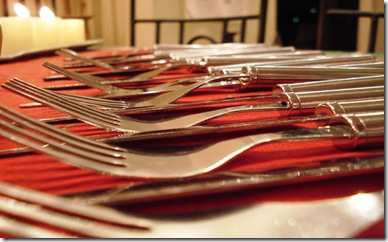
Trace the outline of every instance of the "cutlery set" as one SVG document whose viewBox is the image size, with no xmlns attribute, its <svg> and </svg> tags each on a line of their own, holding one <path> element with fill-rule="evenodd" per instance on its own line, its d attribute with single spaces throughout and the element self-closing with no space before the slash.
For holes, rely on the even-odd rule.
<svg viewBox="0 0 388 242">
<path fill-rule="evenodd" d="M 1 87 L 36 101 L 19 105 L 24 108 L 36 108 L 48 106 L 65 114 L 60 117 L 43 117 L 37 120 L 0 104 L 0 136 L 26 146 L 0 150 L 0 157 L 25 155 L 35 151 L 80 168 L 103 174 L 144 181 L 129 185 L 67 197 L 51 195 L 4 182 L 0 182 L 0 231 L 18 237 L 147 237 L 147 231 L 152 229 L 152 223 L 145 219 L 116 211 L 107 206 L 236 191 L 374 172 L 384 169 L 384 64 L 370 55 L 328 55 L 321 51 L 306 51 L 288 47 L 267 46 L 263 44 L 235 44 L 213 45 L 157 45 L 153 49 L 124 55 L 88 57 L 69 49 L 60 49 L 55 53 L 65 57 L 62 67 L 46 61 L 43 66 L 56 73 L 44 79 L 57 84 L 44 88 L 17 77 L 7 80 Z M 254 162 L 261 162 L 260 147 L 273 143 L 286 145 L 291 143 L 302 144 L 329 141 L 339 154 L 359 150 L 366 154 L 329 160 L 311 157 L 310 161 L 293 162 L 258 171 L 236 171 L 224 169 L 225 164 L 238 164 L 239 157 L 253 150 L 257 153 Z M 91 138 L 57 127 L 58 121 L 77 125 L 85 123 L 99 130 L 116 133 L 109 138 Z M 29 224 L 29 220 L 50 224 L 68 232 L 62 233 Z M 80 88 L 101 92 L 96 95 L 75 95 L 74 91 Z M 27 219 L 25 222 L 3 216 L 3 213 Z M 80 84 L 66 84 L 67 80 L 78 81 Z M 205 98 L 215 93 L 220 94 L 211 99 Z"/>
</svg>

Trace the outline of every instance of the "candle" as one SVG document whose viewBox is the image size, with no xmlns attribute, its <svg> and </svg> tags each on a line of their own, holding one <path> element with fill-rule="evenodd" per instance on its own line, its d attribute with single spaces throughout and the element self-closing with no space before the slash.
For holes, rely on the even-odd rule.
<svg viewBox="0 0 388 242">
<path fill-rule="evenodd" d="M 1 55 L 6 55 L 17 54 L 17 52 L 53 48 L 58 48 L 75 44 L 79 44 L 85 42 L 85 33 L 84 20 L 80 19 L 63 19 L 56 17 L 50 9 L 44 6 L 40 9 L 40 17 L 29 17 L 29 11 L 22 5 L 17 2 L 14 7 L 18 17 L 4 17 L 0 18 L 0 23 L 2 28 L 3 40 L 1 51 Z"/>
<path fill-rule="evenodd" d="M 84 42 L 86 38 L 85 37 L 85 31 L 84 20 L 82 19 L 62 19 L 61 32 L 61 44 L 66 45 L 79 44 Z"/>
<path fill-rule="evenodd" d="M 33 40 L 35 44 L 35 48 L 41 49 L 42 48 L 50 48 L 60 46 L 61 36 L 61 19 L 58 18 L 47 20 L 39 18 L 33 18 L 31 19 L 33 31 Z"/>
<path fill-rule="evenodd" d="M 53 12 L 47 7 L 43 6 L 39 12 L 40 18 L 36 18 L 32 19 L 33 32 L 34 36 L 34 41 L 37 48 L 48 48 L 55 47 L 60 45 L 61 37 L 61 22 L 62 22 L 60 18 L 56 18 Z"/>
<path fill-rule="evenodd" d="M 0 17 L 0 23 L 2 27 L 3 40 L 1 48 L 1 55 L 7 55 L 14 54 L 21 51 L 26 51 L 34 48 L 35 46 L 34 42 L 32 39 L 33 33 L 31 20 L 30 22 L 29 19 L 22 19 L 18 17 Z"/>
</svg>

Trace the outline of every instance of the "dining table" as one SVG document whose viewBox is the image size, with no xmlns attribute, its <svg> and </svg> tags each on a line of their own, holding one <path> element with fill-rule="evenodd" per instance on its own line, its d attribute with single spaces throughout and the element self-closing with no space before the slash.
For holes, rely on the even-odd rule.
<svg viewBox="0 0 388 242">
<path fill-rule="evenodd" d="M 278 182 L 257 182 L 248 186 L 238 186 L 233 189 L 223 189 L 221 184 L 218 188 L 208 189 L 204 186 L 195 192 L 165 196 L 151 196 L 138 199 L 129 199 L 114 203 L 99 203 L 122 213 L 128 214 L 151 221 L 152 226 L 141 234 L 135 234 L 133 238 L 363 238 L 385 238 L 385 220 L 384 216 L 385 198 L 384 190 L 385 180 L 384 166 L 374 169 L 355 169 L 350 172 L 336 173 L 325 175 L 312 175 L 299 179 L 288 179 Z M 32 151 L 23 153 L 0 153 L 0 181 L 47 194 L 69 198 L 75 207 L 82 202 L 82 198 L 97 196 L 102 193 L 108 194 L 115 189 L 125 187 L 134 189 L 151 187 L 148 192 L 152 192 L 152 184 L 170 184 L 172 189 L 179 189 L 179 185 L 195 180 L 199 184 L 203 181 L 210 181 L 216 177 L 218 182 L 226 182 L 231 181 L 242 184 L 245 178 L 251 178 L 259 174 L 274 174 L 292 169 L 306 169 L 324 164 L 329 165 L 339 162 L 347 162 L 361 165 L 369 162 L 370 157 L 385 154 L 383 145 L 358 149 L 340 149 L 332 139 L 319 139 L 290 142 L 268 142 L 252 147 L 224 164 L 204 174 L 186 178 L 168 179 L 116 176 L 78 167 L 70 163 L 58 160 L 46 154 Z M 47 62 L 62 66 L 69 62 L 69 58 L 52 52 L 27 58 L 0 61 L 0 85 L 2 85 L 15 77 L 40 87 L 49 88 L 58 85 L 79 84 L 78 81 L 66 78 L 46 78 L 59 75 L 42 65 Z M 44 104 L 31 107 L 22 106 L 36 101 L 5 88 L 0 87 L 0 104 L 37 120 L 67 116 L 62 112 Z M 207 145 L 214 140 L 223 139 L 223 132 L 205 135 L 149 140 L 134 140 L 127 143 L 126 147 L 153 152 L 153 149 L 179 149 L 188 145 Z M 175 101 L 175 103 L 186 103 L 220 99 L 230 99 L 255 95 L 271 95 L 272 89 L 266 88 L 240 92 L 233 90 L 200 88 Z M 233 124 L 271 118 L 276 119 L 286 114 L 272 111 L 263 112 L 245 111 L 213 118 L 202 123 L 205 126 L 218 126 L 226 124 Z M 93 139 L 120 134 L 120 131 L 109 131 L 85 122 L 64 120 L 50 124 L 73 133 Z M 82 49 L 78 53 L 88 57 L 114 56 L 132 53 L 139 50 L 129 47 L 112 48 L 100 47 L 98 48 Z M 146 116 L 150 118 L 171 117 L 193 112 L 189 107 L 184 109 L 165 113 L 157 110 L 153 113 L 128 113 L 135 118 Z M 58 92 L 87 96 L 101 94 L 100 90 L 85 87 L 54 90 Z M 45 228 L 54 229 L 49 225 L 9 213 L 0 209 L 0 216 Z M 0 150 L 19 148 L 23 146 L 7 137 L 0 137 Z M 176 79 L 182 72 L 171 70 L 154 77 L 161 80 Z M 0 221 L 0 238 L 17 238 L 19 237 L 2 231 Z M 263 129 L 242 131 L 242 135 L 267 131 Z M 112 77 L 117 79 L 137 74 L 130 73 Z M 273 128 L 270 132 L 279 132 L 280 128 Z M 316 124 L 305 124 L 305 127 L 315 127 Z M 201 105 L 194 110 L 201 111 Z M 206 139 L 205 144 L 200 143 L 202 139 Z M 54 231 L 64 232 L 58 228 Z M 72 235 L 70 231 L 63 233 Z M 81 237 L 88 236 L 76 234 Z M 141 229 L 131 228 L 136 231 Z"/>
</svg>

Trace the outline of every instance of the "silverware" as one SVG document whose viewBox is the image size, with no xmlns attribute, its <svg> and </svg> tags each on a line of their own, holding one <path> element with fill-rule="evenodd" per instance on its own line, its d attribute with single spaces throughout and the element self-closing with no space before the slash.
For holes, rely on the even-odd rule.
<svg viewBox="0 0 388 242">
<path fill-rule="evenodd" d="M 195 137 L 196 138 L 200 137 L 201 143 L 208 143 L 209 137 L 212 142 L 229 138 L 243 136 L 249 134 L 260 133 L 265 129 L 280 128 L 285 129 L 285 127 L 294 126 L 296 127 L 304 124 L 315 123 L 318 127 L 327 123 L 337 114 L 364 113 L 369 112 L 384 111 L 384 98 L 378 99 L 370 99 L 332 102 L 326 102 L 319 104 L 315 110 L 315 116 L 305 115 L 302 117 L 288 117 L 255 121 L 212 126 L 196 126 L 188 128 L 178 128 L 127 134 L 123 134 L 107 138 L 97 138 L 96 140 L 114 145 L 121 145 L 124 143 L 142 141 L 158 142 L 167 140 L 171 143 L 171 139 L 179 141 L 179 137 L 187 139 Z M 0 156 L 23 154 L 31 152 L 31 149 L 27 147 L 19 147 L 15 148 L 5 149 L 0 150 Z M 218 138 L 214 140 L 214 135 Z"/>
<path fill-rule="evenodd" d="M 261 104 L 249 104 L 217 109 L 184 116 L 164 121 L 156 121 L 154 122 L 138 120 L 117 114 L 95 109 L 95 108 L 84 106 L 75 99 L 70 99 L 66 96 L 60 95 L 54 92 L 40 88 L 16 78 L 3 84 L 4 87 L 23 95 L 47 104 L 74 117 L 102 128 L 124 132 L 133 132 L 180 128 L 192 126 L 213 118 L 233 113 L 247 111 L 282 110 L 290 110 L 290 112 L 307 113 L 314 109 L 317 104 L 324 101 L 328 101 L 352 99 L 383 97 L 384 87 L 375 85 L 384 85 L 384 79 L 379 77 L 374 78 L 360 78 L 332 80 L 317 82 L 309 82 L 302 84 L 282 84 L 278 85 L 280 92 L 275 87 L 275 95 L 258 97 L 257 100 L 262 100 Z M 327 91 L 315 91 L 317 90 L 329 90 Z M 51 120 L 45 119 L 46 123 Z M 271 102 L 264 102 L 271 99 Z M 277 99 L 277 103 L 272 101 Z M 55 117 L 55 121 L 60 120 Z M 359 87 L 357 88 L 348 88 L 350 87 Z"/>
<path fill-rule="evenodd" d="M 208 73 L 212 75 L 239 74 L 241 73 L 241 68 L 249 63 L 256 66 L 260 65 L 261 66 L 269 65 L 276 66 L 280 65 L 283 66 L 297 66 L 301 65 L 305 66 L 320 65 L 329 65 L 327 64 L 335 65 L 343 63 L 357 63 L 370 62 L 374 60 L 374 56 L 368 55 L 359 56 L 329 57 L 300 58 L 289 60 L 277 60 L 271 56 L 266 58 L 261 57 L 261 61 L 257 62 L 260 58 L 256 58 L 256 63 L 252 57 L 250 62 L 248 62 L 246 57 L 242 58 L 222 57 L 230 62 L 234 61 L 236 63 L 232 65 L 210 66 L 221 60 L 207 60 L 207 59 L 196 61 L 192 61 L 190 65 L 192 66 L 201 68 L 206 67 Z M 107 79 L 91 75 L 71 72 L 58 66 L 46 62 L 43 65 L 69 78 L 80 81 L 85 84 L 85 79 L 89 79 L 89 83 L 83 86 L 79 85 L 72 85 L 66 84 L 63 88 L 69 89 L 70 86 L 79 87 L 84 87 L 88 85 L 103 90 L 107 89 L 106 85 L 111 84 L 125 84 L 123 83 L 135 84 L 145 82 L 152 84 L 152 82 L 159 81 L 161 79 L 152 79 L 153 76 L 162 69 L 156 69 L 138 76 L 134 78 L 117 80 L 112 81 Z M 170 84 L 165 83 L 145 89 L 139 88 L 135 89 L 131 88 L 132 92 L 136 95 L 154 93 L 168 91 L 172 88 L 176 88 L 180 81 L 176 81 Z M 55 86 L 50 88 L 60 89 L 62 86 Z M 223 86 L 236 85 L 230 82 L 228 85 L 224 84 Z M 215 84 L 203 86 L 205 87 L 210 86 L 211 88 Z M 127 91 L 129 96 L 131 92 Z M 237 63 L 243 63 L 241 64 L 235 64 Z M 94 83 L 96 85 L 90 85 Z"/>
<path fill-rule="evenodd" d="M 103 98 L 118 98 L 129 97 L 133 95 L 137 95 L 155 93 L 170 91 L 169 93 L 164 94 L 160 95 L 165 97 L 170 96 L 174 96 L 174 100 L 176 94 L 181 93 L 178 97 L 183 95 L 192 90 L 198 88 L 207 84 L 211 82 L 220 81 L 226 79 L 231 79 L 232 75 L 227 75 L 212 77 L 203 77 L 199 78 L 195 77 L 177 81 L 172 83 L 168 83 L 162 84 L 158 86 L 144 90 L 144 91 L 140 89 L 136 90 L 125 89 L 110 85 L 103 84 L 89 78 L 67 70 L 46 62 L 42 65 L 58 72 L 66 73 L 66 75 L 83 83 L 92 87 L 97 88 L 106 92 L 106 94 L 99 95 L 98 97 Z M 160 97 L 156 97 L 158 103 L 163 102 Z M 180 87 L 179 89 L 175 88 L 171 88 L 171 87 L 179 85 Z M 181 86 L 187 83 L 192 84 L 188 86 Z M 143 102 L 147 103 L 150 102 L 150 98 Z M 233 77 L 238 78 L 235 74 Z M 142 105 L 141 102 L 140 100 L 139 104 Z M 182 91 L 186 89 L 188 91 Z"/>
<path fill-rule="evenodd" d="M 295 80 L 302 79 L 306 80 L 333 79 L 362 76 L 383 75 L 382 68 L 368 68 L 346 67 L 348 68 L 340 67 L 322 67 L 316 66 L 309 67 L 297 66 L 293 67 L 281 66 L 252 66 L 248 65 L 243 67 L 241 71 L 242 72 L 240 80 L 247 83 L 252 80 L 271 79 L 288 79 Z"/>
<path fill-rule="evenodd" d="M 74 205 L 69 199 L 18 186 L 4 182 L 0 182 L 0 209 L 3 213 L 10 214 L 47 224 L 65 230 L 92 237 L 125 237 L 144 234 L 148 231 L 143 229 L 149 229 L 151 224 L 148 220 L 129 215 L 118 211 L 108 207 L 97 205 Z M 23 237 L 41 237 L 53 236 L 50 238 L 59 238 L 71 237 L 68 234 L 51 231 L 2 217 L 0 220 L 0 231 Z M 110 222 L 112 224 L 105 224 L 98 221 Z M 32 229 L 34 231 L 28 230 L 25 229 Z"/>
<path fill-rule="evenodd" d="M 367 63 L 363 63 L 349 64 L 339 65 L 339 67 L 354 67 L 371 68 L 385 68 L 385 64 L 386 63 L 377 61 L 375 62 Z"/>
<path fill-rule="evenodd" d="M 111 208 L 103 206 L 73 206 L 68 199 L 58 196 L 53 195 L 35 190 L 25 188 L 1 181 L 0 184 L 0 194 L 4 195 L 20 200 L 27 202 L 38 204 L 56 209 L 64 212 L 73 214 L 91 219 L 101 220 L 112 223 L 127 226 L 133 226 L 141 228 L 149 228 L 151 225 L 151 223 L 145 219 L 135 217 L 129 214 L 125 214 Z"/>
<path fill-rule="evenodd" d="M 267 47 L 259 48 L 256 46 L 250 47 L 230 49 L 226 50 L 216 49 L 206 49 L 201 51 L 197 49 L 190 53 L 190 51 L 188 50 L 176 52 L 167 52 L 160 53 L 160 51 L 154 51 L 154 56 L 159 57 L 167 58 L 175 60 L 173 64 L 170 68 L 174 68 L 183 65 L 187 65 L 186 61 L 182 62 L 178 60 L 184 56 L 192 57 L 195 56 L 202 56 L 206 53 L 205 55 L 213 55 L 222 56 L 234 54 L 241 54 L 248 53 L 246 54 L 259 53 L 281 53 L 286 52 L 295 51 L 295 47 Z M 131 68 L 131 66 L 114 66 L 106 62 L 96 59 L 86 57 L 81 55 L 74 51 L 67 49 L 60 49 L 54 53 L 64 55 L 77 60 L 88 63 L 107 69 L 120 71 L 127 70 Z"/>
<path fill-rule="evenodd" d="M 54 108 L 69 114 L 76 118 L 101 128 L 123 132 L 136 132 L 169 129 L 188 127 L 213 118 L 233 113 L 247 111 L 284 110 L 301 113 L 306 109 L 313 109 L 318 104 L 323 101 L 346 100 L 353 99 L 383 97 L 384 93 L 384 86 L 378 86 L 374 87 L 367 84 L 367 87 L 360 88 L 336 89 L 336 82 L 330 81 L 326 84 L 326 88 L 336 90 L 308 92 L 286 92 L 279 94 L 277 98 L 280 101 L 254 105 L 252 104 L 231 107 L 193 114 L 180 117 L 164 121 L 159 121 L 153 122 L 137 120 L 121 115 L 89 107 L 68 99 L 51 91 L 45 90 L 23 81 L 15 78 L 3 84 L 3 87 L 47 104 Z M 304 90 L 309 89 L 309 85 L 305 83 Z M 342 81 L 338 82 L 346 87 Z M 350 81 L 346 84 L 352 86 Z M 321 84 L 323 90 L 325 85 Z M 377 85 L 382 84 L 377 81 Z"/>
<path fill-rule="evenodd" d="M 249 71 L 245 67 L 242 73 L 233 73 L 229 75 L 223 75 L 214 77 L 192 78 L 176 81 L 172 83 L 165 83 L 145 90 L 141 89 L 135 89 L 135 90 L 120 88 L 115 86 L 103 84 L 99 82 L 73 72 L 64 69 L 49 63 L 43 63 L 44 66 L 61 73 L 66 73 L 66 75 L 72 78 L 92 87 L 97 88 L 106 92 L 106 94 L 100 95 L 98 96 L 102 98 L 120 98 L 130 96 L 170 91 L 169 93 L 160 95 L 164 97 L 156 97 L 157 102 L 151 100 L 155 98 L 151 98 L 143 102 L 138 102 L 134 106 L 141 106 L 146 105 L 150 102 L 162 104 L 166 104 L 165 99 L 170 96 L 174 96 L 179 93 L 180 96 L 186 95 L 187 91 L 182 91 L 187 87 L 180 87 L 185 83 L 190 83 L 194 82 L 194 84 L 186 90 L 190 91 L 213 83 L 228 80 L 224 85 L 225 87 L 231 84 L 239 86 L 242 89 L 252 88 L 262 85 L 257 79 L 272 79 L 277 78 L 282 80 L 286 79 L 307 80 L 307 78 L 314 80 L 330 79 L 352 77 L 361 76 L 380 75 L 384 74 L 384 70 L 377 68 L 366 68 L 362 69 L 358 68 L 323 68 L 303 67 L 303 69 L 295 67 L 280 67 L 272 71 L 274 67 L 260 67 L 260 75 L 257 74 L 257 69 Z M 266 68 L 267 75 L 261 73 L 265 71 L 261 68 Z M 175 87 L 180 86 L 178 90 Z M 279 71 L 281 76 L 278 75 Z M 270 69 L 268 73 L 268 68 Z"/>
<path fill-rule="evenodd" d="M 75 236 L 68 236 L 62 233 L 57 232 L 48 230 L 41 227 L 23 222 L 0 215 L 0 232 L 1 232 L 8 235 L 14 236 L 18 238 L 69 238 L 75 238 Z"/>
<path fill-rule="evenodd" d="M 82 234 L 89 237 L 106 238 L 128 238 L 134 236 L 145 235 L 147 231 L 119 227 L 102 223 L 92 220 L 59 212 L 42 207 L 37 204 L 32 204 L 24 202 L 7 197 L 0 196 L 0 211 L 14 215 L 41 222 L 61 229 L 70 231 L 77 234 Z"/>
<path fill-rule="evenodd" d="M 105 148 L 101 142 L 90 140 L 86 141 L 75 134 L 63 131 L 45 123 L 40 122 L 5 107 L 1 106 L 2 119 L 0 123 L 0 135 L 48 155 L 60 161 L 99 172 L 119 176 L 151 178 L 175 178 L 191 176 L 206 173 L 226 163 L 239 154 L 257 145 L 269 142 L 285 142 L 330 139 L 348 142 L 349 147 L 358 147 L 368 145 L 382 145 L 384 138 L 384 112 L 338 116 L 336 120 L 331 120 L 330 125 L 314 129 L 293 130 L 284 132 L 259 134 L 246 136 L 225 140 L 191 152 L 186 153 L 151 154 L 138 151 L 134 152 L 127 151 L 113 146 Z M 32 132 L 27 129 L 32 129 Z"/>
<path fill-rule="evenodd" d="M 161 67 L 160 65 L 170 64 L 174 62 L 180 63 L 199 64 L 199 70 L 203 71 L 202 66 L 206 65 L 206 63 L 213 64 L 224 65 L 227 63 L 231 64 L 234 63 L 242 63 L 243 59 L 238 57 L 250 58 L 250 62 L 252 62 L 252 58 L 255 58 L 255 62 L 261 61 L 272 62 L 282 60 L 300 59 L 302 58 L 323 56 L 325 54 L 321 51 L 311 50 L 309 51 L 298 51 L 279 53 L 267 54 L 253 54 L 235 55 L 216 57 L 213 56 L 212 58 L 217 58 L 219 61 L 210 60 L 205 62 L 198 58 L 190 58 L 175 60 L 161 56 L 157 57 L 154 55 L 146 55 L 133 57 L 127 60 L 122 60 L 122 62 L 127 63 L 133 63 L 132 67 L 138 69 L 142 69 L 142 63 L 148 62 L 147 68 L 155 69 L 156 68 Z M 84 67 L 88 67 L 95 66 L 92 64 L 86 64 L 83 62 L 79 63 L 65 64 L 64 68 Z M 62 77 L 64 76 L 50 76 L 45 78 L 46 81 L 51 81 Z M 102 75 L 106 76 L 109 73 L 94 73 L 93 76 Z M 229 60 L 226 63 L 225 60 Z M 201 63 L 196 63 L 199 61 Z M 156 78 L 151 78 L 154 80 Z"/>
<path fill-rule="evenodd" d="M 330 179 L 337 177 L 361 174 L 371 172 L 375 172 L 384 168 L 384 154 L 370 154 L 365 156 L 341 158 L 334 160 L 313 160 L 309 162 L 294 163 L 273 171 L 251 172 L 214 172 L 205 177 L 193 178 L 185 178 L 177 180 L 169 180 L 165 181 L 149 182 L 142 184 L 129 185 L 120 187 L 97 191 L 91 193 L 75 194 L 68 196 L 74 203 L 87 204 L 120 205 L 174 199 L 184 197 L 190 197 L 204 195 L 212 195 L 240 191 L 256 189 L 263 187 L 268 187 L 294 184 L 296 183 Z"/>
<path fill-rule="evenodd" d="M 79 60 L 83 62 L 90 63 L 97 66 L 104 68 L 111 69 L 119 69 L 115 67 L 106 62 L 96 59 L 86 57 L 81 55 L 76 52 L 69 49 L 66 49 L 62 48 L 56 51 L 55 50 L 55 54 L 68 56 L 69 57 Z"/>
<path fill-rule="evenodd" d="M 277 54 L 288 53 L 296 51 L 295 47 L 291 46 L 265 46 L 261 47 L 253 46 L 248 46 L 244 48 L 229 48 L 219 49 L 215 48 L 211 49 L 196 49 L 188 50 L 180 51 L 182 50 L 177 51 L 165 50 L 155 50 L 154 53 L 157 56 L 166 56 L 172 59 L 178 60 L 182 59 L 191 58 L 200 58 L 204 56 L 219 56 L 242 55 L 250 55 L 254 54 L 257 55 L 262 54 L 260 55 Z"/>
<path fill-rule="evenodd" d="M 315 109 L 314 115 L 305 114 L 302 116 L 296 115 L 295 117 L 291 116 L 271 118 L 267 118 L 264 120 L 228 124 L 213 126 L 201 126 L 199 125 L 186 128 L 181 128 L 152 131 L 118 135 L 113 137 L 99 139 L 99 141 L 117 145 L 125 144 L 132 145 L 136 142 L 141 141 L 146 141 L 156 143 L 162 142 L 179 143 L 183 139 L 191 139 L 200 140 L 200 144 L 206 144 L 210 142 L 214 142 L 230 138 L 242 136 L 249 134 L 259 133 L 266 129 L 283 129 L 298 128 L 314 123 L 317 127 L 322 126 L 331 120 L 333 116 L 340 114 L 348 114 L 374 112 L 380 112 L 384 111 L 384 98 L 378 99 L 363 99 L 347 101 L 333 101 L 320 103 Z M 5 154 L 9 152 L 14 153 L 18 152 L 17 148 L 15 151 L 11 150 L 4 150 Z"/>
<path fill-rule="evenodd" d="M 230 65 L 220 65 L 210 64 L 213 62 L 217 63 L 219 60 L 215 57 L 208 57 L 208 61 L 207 72 L 213 75 L 227 74 L 239 71 L 241 71 L 243 67 L 250 66 L 290 66 L 326 66 L 339 67 L 345 64 L 350 65 L 344 67 L 352 67 L 351 64 L 362 63 L 372 63 L 375 61 L 375 57 L 371 55 L 354 55 L 350 56 L 344 55 L 346 56 L 318 56 L 307 58 L 302 58 L 291 60 L 284 60 L 268 62 L 246 61 L 248 60 L 242 58 L 241 62 Z M 204 62 L 206 59 L 204 57 Z"/>
</svg>

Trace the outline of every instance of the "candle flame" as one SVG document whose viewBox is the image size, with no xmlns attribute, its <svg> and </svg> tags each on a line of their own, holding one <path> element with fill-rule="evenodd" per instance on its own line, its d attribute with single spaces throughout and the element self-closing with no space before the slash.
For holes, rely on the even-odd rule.
<svg viewBox="0 0 388 242">
<path fill-rule="evenodd" d="M 26 18 L 30 17 L 30 13 L 29 11 L 24 5 L 19 3 L 15 3 L 14 6 L 14 10 L 16 14 L 19 18 Z"/>
<path fill-rule="evenodd" d="M 55 15 L 47 6 L 43 6 L 43 8 L 42 6 L 39 12 L 39 15 L 42 20 L 54 20 L 56 16 Z"/>
</svg>

